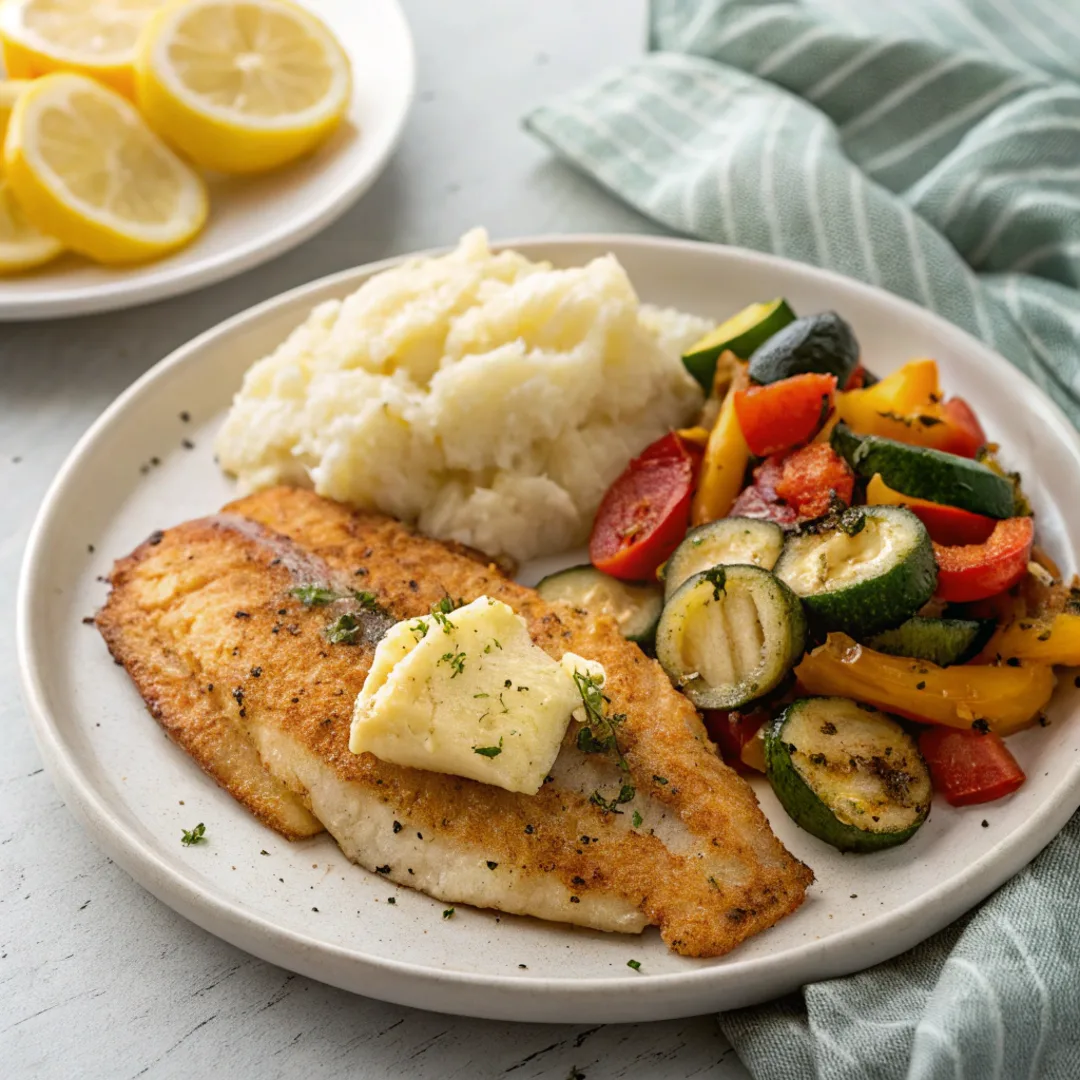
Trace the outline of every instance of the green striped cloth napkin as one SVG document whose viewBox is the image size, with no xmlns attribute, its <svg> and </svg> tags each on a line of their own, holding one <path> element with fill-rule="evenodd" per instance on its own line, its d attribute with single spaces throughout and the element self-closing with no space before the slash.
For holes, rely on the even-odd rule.
<svg viewBox="0 0 1080 1080">
<path fill-rule="evenodd" d="M 866 280 L 927 306 L 991 344 L 1055 398 L 1080 423 L 1080 35 L 1079 0 L 652 0 L 649 56 L 529 115 L 525 125 L 555 150 L 644 214 L 686 235 L 769 251 Z M 754 1076 L 771 1080 L 992 1080 L 1077 1080 L 1080 1065 L 1080 815 L 1043 854 L 974 913 L 903 957 L 853 977 L 805 986 L 800 996 L 721 1016 L 721 1025 Z"/>
</svg>

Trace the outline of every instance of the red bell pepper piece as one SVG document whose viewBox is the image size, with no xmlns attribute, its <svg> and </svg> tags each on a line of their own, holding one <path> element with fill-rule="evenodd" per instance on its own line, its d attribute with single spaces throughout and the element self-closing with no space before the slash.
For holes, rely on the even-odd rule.
<svg viewBox="0 0 1080 1080">
<path fill-rule="evenodd" d="M 989 539 L 997 523 L 995 519 L 961 509 L 908 496 L 887 487 L 879 475 L 875 475 L 867 485 L 866 498 L 868 505 L 899 505 L 907 507 L 923 521 L 932 540 L 943 545 L 957 545 L 980 544 Z"/>
<path fill-rule="evenodd" d="M 983 543 L 958 546 L 933 545 L 938 569 L 937 597 L 950 602 L 970 602 L 988 598 L 1004 591 L 1019 583 L 1026 574 L 1034 539 L 1034 523 L 1031 517 L 1018 517 L 997 522 L 989 539 Z"/>
<path fill-rule="evenodd" d="M 688 527 L 691 501 L 700 455 L 693 453 L 675 433 L 670 433 L 645 449 L 640 456 L 632 460 L 606 493 L 597 512 L 589 542 L 590 559 L 600 571 L 625 580 L 652 580 L 660 564 L 669 558 L 683 538 Z"/>
<path fill-rule="evenodd" d="M 763 724 L 772 719 L 768 709 L 756 708 L 746 712 L 737 710 L 727 711 L 714 710 L 705 712 L 704 717 L 705 726 L 710 736 L 717 745 L 725 762 L 737 771 L 744 772 L 752 772 L 743 761 L 742 752 L 745 746 L 752 741 Z"/>
<path fill-rule="evenodd" d="M 935 445 L 942 451 L 969 458 L 974 458 L 981 447 L 987 443 L 987 437 L 976 415 L 963 398 L 955 397 L 947 400 L 941 406 L 941 414 L 944 427 L 939 430 L 943 433 Z"/>
<path fill-rule="evenodd" d="M 783 475 L 783 459 L 780 455 L 766 458 L 753 472 L 753 483 L 741 492 L 731 507 L 729 516 L 748 517 L 774 521 L 782 526 L 795 524 L 799 517 L 795 509 L 780 500 L 776 488 Z"/>
<path fill-rule="evenodd" d="M 762 386 L 756 386 L 734 392 L 734 410 L 748 447 L 756 456 L 767 456 L 808 442 L 822 425 L 832 408 L 837 381 L 835 376 L 810 373 L 795 376 Z"/>
<path fill-rule="evenodd" d="M 775 487 L 776 494 L 794 509 L 800 518 L 809 519 L 819 517 L 829 511 L 834 496 L 850 506 L 854 488 L 854 475 L 845 461 L 826 443 L 813 443 L 796 451 L 784 460 L 781 475 Z"/>
<path fill-rule="evenodd" d="M 996 525 L 996 520 L 955 507 L 921 501 L 905 504 L 924 523 L 931 538 L 939 544 L 957 546 L 982 544 L 991 536 Z"/>
<path fill-rule="evenodd" d="M 1026 780 L 1025 774 L 1001 738 L 993 732 L 982 732 L 935 726 L 924 729 L 918 737 L 919 748 L 930 770 L 934 789 L 942 794 L 951 805 L 960 806 L 994 801 L 1016 791 Z"/>
<path fill-rule="evenodd" d="M 854 390 L 863 389 L 865 385 L 866 375 L 866 371 L 864 367 L 859 364 L 854 370 L 849 378 L 847 383 L 842 389 L 846 392 Z"/>
</svg>

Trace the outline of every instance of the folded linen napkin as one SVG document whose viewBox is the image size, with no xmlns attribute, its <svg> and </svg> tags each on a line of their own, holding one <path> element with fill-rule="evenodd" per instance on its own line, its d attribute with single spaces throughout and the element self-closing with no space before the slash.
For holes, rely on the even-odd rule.
<svg viewBox="0 0 1080 1080">
<path fill-rule="evenodd" d="M 915 300 L 982 338 L 1040 385 L 1080 423 L 1080 0 L 652 0 L 649 56 L 533 113 L 525 121 L 529 130 L 641 212 L 685 235 L 765 250 L 847 274 Z M 900 958 L 855 976 L 806 986 L 799 996 L 721 1016 L 721 1025 L 754 1076 L 771 1080 L 939 1080 L 1076 1080 L 1080 1075 L 1080 823 L 1079 814 L 1045 852 L 972 914 Z"/>
</svg>

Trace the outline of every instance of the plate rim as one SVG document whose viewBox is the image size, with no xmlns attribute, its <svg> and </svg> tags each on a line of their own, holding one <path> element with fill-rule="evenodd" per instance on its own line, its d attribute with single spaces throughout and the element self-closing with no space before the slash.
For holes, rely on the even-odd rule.
<svg viewBox="0 0 1080 1080">
<path fill-rule="evenodd" d="M 257 230 L 246 243 L 229 249 L 211 259 L 169 272 L 166 263 L 164 273 L 142 282 L 131 282 L 124 277 L 84 287 L 61 296 L 16 297 L 9 302 L 0 298 L 0 323 L 23 323 L 46 318 L 70 318 L 131 309 L 203 289 L 251 270 L 292 250 L 328 227 L 366 194 L 385 170 L 402 140 L 416 97 L 416 44 L 400 0 L 377 0 L 395 22 L 402 41 L 405 94 L 391 132 L 364 177 L 346 185 L 315 214 L 296 228 L 286 224 L 267 238 Z M 36 272 L 48 273 L 47 265 Z"/>
<path fill-rule="evenodd" d="M 1065 825 L 1080 803 L 1080 760 L 1076 761 L 1057 789 L 1070 797 L 1044 800 L 1025 823 L 952 878 L 893 910 L 888 934 L 877 923 L 855 924 L 846 937 L 811 940 L 785 952 L 747 960 L 725 957 L 723 963 L 681 972 L 580 977 L 540 977 L 447 971 L 369 954 L 291 930 L 206 888 L 185 870 L 124 831 L 64 740 L 46 705 L 45 678 L 32 643 L 32 597 L 46 569 L 41 562 L 42 546 L 63 506 L 66 490 L 86 451 L 137 398 L 207 345 L 282 306 L 416 258 L 451 250 L 442 247 L 406 254 L 343 270 L 290 289 L 223 320 L 165 356 L 122 392 L 75 443 L 47 490 L 28 537 L 18 580 L 16 604 L 16 654 L 23 697 L 35 739 L 55 786 L 94 839 L 130 876 L 168 906 L 211 933 L 263 959 L 327 983 L 403 1005 L 486 1018 L 548 1022 L 621 1022 L 695 1015 L 712 1008 L 709 985 L 740 980 L 765 985 L 739 999 L 742 1005 L 769 999 L 806 981 L 798 973 L 811 966 L 814 981 L 861 971 L 910 949 L 977 905 L 1037 856 Z M 1022 377 L 1043 418 L 1080 456 L 1080 435 L 1054 401 L 1036 383 L 984 343 L 928 309 L 882 289 L 831 271 L 750 249 L 679 238 L 607 233 L 520 236 L 491 244 L 494 249 L 513 248 L 535 256 L 537 249 L 582 247 L 705 252 L 790 273 L 813 276 L 873 300 L 893 304 L 928 322 L 936 338 L 978 353 L 998 376 Z M 357 979 L 339 974 L 342 967 L 371 975 L 374 992 L 356 990 Z M 438 991 L 452 985 L 460 995 L 450 1008 L 439 1002 Z M 670 992 L 669 1006 L 640 1007 L 640 1001 Z M 785 981 L 774 976 L 784 968 L 797 974 Z M 836 954 L 859 955 L 854 964 Z"/>
</svg>

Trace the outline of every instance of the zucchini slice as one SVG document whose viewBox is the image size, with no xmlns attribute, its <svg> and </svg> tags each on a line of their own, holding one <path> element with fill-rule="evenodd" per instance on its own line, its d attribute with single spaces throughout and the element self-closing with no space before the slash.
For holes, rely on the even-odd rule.
<svg viewBox="0 0 1080 1080">
<path fill-rule="evenodd" d="M 585 563 L 544 577 L 535 588 L 545 601 L 565 601 L 593 615 L 609 615 L 614 618 L 624 637 L 640 644 L 647 644 L 653 640 L 663 604 L 663 594 L 659 587 L 648 585 L 632 585 L 603 573 L 591 565 Z"/>
<path fill-rule="evenodd" d="M 826 312 L 801 318 L 791 322 L 758 347 L 750 358 L 749 375 L 752 381 L 762 384 L 772 383 L 797 375 L 811 373 L 835 375 L 839 388 L 846 386 L 859 361 L 859 345 L 849 324 L 834 312 Z"/>
<path fill-rule="evenodd" d="M 665 599 L 669 599 L 680 586 L 693 575 L 717 565 L 743 564 L 760 566 L 770 571 L 779 557 L 784 543 L 783 530 L 775 522 L 741 517 L 730 517 L 707 523 L 691 530 L 664 567 Z"/>
<path fill-rule="evenodd" d="M 683 356 L 683 362 L 688 371 L 701 385 L 708 396 L 712 390 L 717 360 L 722 352 L 729 350 L 741 359 L 747 360 L 758 347 L 774 334 L 795 319 L 794 313 L 783 298 L 768 302 L 751 304 L 696 342 Z"/>
<path fill-rule="evenodd" d="M 879 436 L 858 436 L 841 421 L 834 429 L 830 439 L 833 449 L 847 460 L 857 474 L 870 480 L 876 472 L 888 487 L 903 494 L 998 519 L 1014 516 L 1014 488 L 1009 480 L 976 461 L 928 448 L 912 446 Z"/>
<path fill-rule="evenodd" d="M 731 709 L 745 704 L 777 686 L 804 652 L 806 619 L 798 598 L 771 573 L 754 565 L 715 566 L 688 578 L 665 604 L 657 631 L 656 656 L 671 679 L 699 709 Z"/>
<path fill-rule="evenodd" d="M 980 619 L 930 618 L 915 616 L 893 629 L 886 630 L 870 638 L 865 644 L 877 652 L 928 661 L 941 667 L 965 663 L 979 653 L 993 634 L 997 624 L 994 619 Z"/>
<path fill-rule="evenodd" d="M 845 698 L 799 698 L 765 732 L 766 773 L 783 808 L 800 827 L 842 851 L 872 853 L 910 840 L 928 816 L 932 792 L 929 772 L 914 739 L 894 720 L 883 713 Z"/>
<path fill-rule="evenodd" d="M 841 515 L 829 517 L 787 537 L 774 573 L 803 601 L 813 621 L 823 630 L 840 630 L 858 639 L 902 623 L 932 597 L 936 586 L 936 567 L 931 540 L 923 523 L 908 509 L 890 505 L 846 509 Z"/>
</svg>

